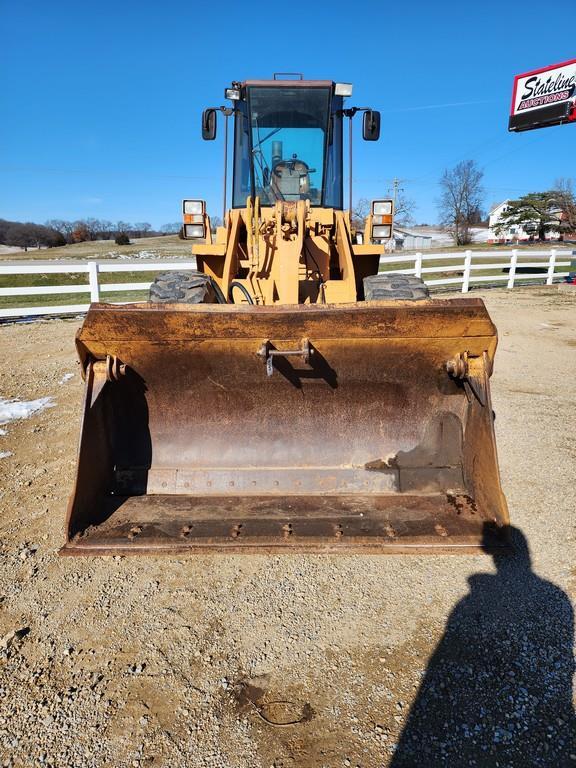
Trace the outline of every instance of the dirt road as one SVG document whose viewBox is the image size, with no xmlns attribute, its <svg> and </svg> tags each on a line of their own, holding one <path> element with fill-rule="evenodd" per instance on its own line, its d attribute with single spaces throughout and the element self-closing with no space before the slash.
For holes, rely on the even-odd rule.
<svg viewBox="0 0 576 768">
<path fill-rule="evenodd" d="M 494 290 L 483 294 L 501 335 L 492 384 L 502 478 L 516 532 L 517 555 L 497 564 L 488 556 L 197 556 L 193 558 L 59 558 L 66 499 L 72 485 L 82 389 L 72 342 L 79 321 L 58 320 L 0 327 L 0 397 L 28 400 L 51 396 L 55 406 L 4 426 L 0 441 L 0 476 L 0 764 L 6 766 L 214 766 L 262 768 L 425 766 L 576 766 L 573 709 L 573 608 L 576 596 L 576 435 L 575 431 L 576 299 L 553 288 Z"/>
</svg>

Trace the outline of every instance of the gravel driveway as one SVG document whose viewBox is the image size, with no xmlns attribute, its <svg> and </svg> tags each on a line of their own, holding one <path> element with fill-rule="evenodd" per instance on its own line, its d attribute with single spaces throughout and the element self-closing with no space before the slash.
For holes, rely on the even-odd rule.
<svg viewBox="0 0 576 768">
<path fill-rule="evenodd" d="M 486 291 L 483 295 L 501 336 L 492 383 L 502 478 L 515 530 L 516 555 L 496 562 L 489 555 L 415 556 L 196 556 L 189 558 L 59 558 L 66 500 L 72 485 L 82 389 L 72 342 L 79 321 L 61 320 L 0 326 L 0 397 L 30 401 L 52 396 L 54 405 L 1 427 L 0 457 L 0 764 L 4 766 L 174 766 L 244 768 L 491 766 L 576 766 L 574 703 L 574 603 L 576 595 L 576 298 L 553 287 Z"/>
</svg>

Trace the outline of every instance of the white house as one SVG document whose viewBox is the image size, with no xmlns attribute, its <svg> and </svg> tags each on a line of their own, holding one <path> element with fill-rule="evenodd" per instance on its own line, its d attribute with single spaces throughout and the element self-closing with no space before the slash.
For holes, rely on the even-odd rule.
<svg viewBox="0 0 576 768">
<path fill-rule="evenodd" d="M 489 216 L 489 228 L 492 234 L 492 241 L 500 242 L 515 241 L 525 241 L 538 237 L 538 226 L 536 220 L 534 223 L 528 222 L 523 225 L 512 225 L 502 230 L 498 233 L 494 232 L 494 228 L 501 220 L 502 215 L 507 209 L 509 199 L 495 205 L 490 211 Z M 545 239 L 554 240 L 558 239 L 558 232 L 548 232 Z"/>
<path fill-rule="evenodd" d="M 508 207 L 509 199 L 503 201 L 492 208 L 489 213 L 489 226 L 494 240 L 498 241 L 523 240 L 527 240 L 535 233 L 526 231 L 523 226 L 517 225 L 513 225 L 497 233 L 494 231 L 494 227 L 501 221 L 502 214 L 506 212 Z"/>
</svg>

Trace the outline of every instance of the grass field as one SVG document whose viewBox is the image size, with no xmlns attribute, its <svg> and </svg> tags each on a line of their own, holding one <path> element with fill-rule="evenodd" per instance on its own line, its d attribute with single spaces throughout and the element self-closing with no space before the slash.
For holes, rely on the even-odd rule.
<svg viewBox="0 0 576 768">
<path fill-rule="evenodd" d="M 24 260 L 28 261 L 41 260 L 57 260 L 66 259 L 75 260 L 98 259 L 161 258 L 189 258 L 191 254 L 191 246 L 190 241 L 180 240 L 177 235 L 165 235 L 167 236 L 134 239 L 129 245 L 123 246 L 116 245 L 113 240 L 104 240 L 84 242 L 48 249 L 30 249 L 26 251 L 18 251 L 6 253 L 0 253 L 0 262 L 5 261 Z"/>
</svg>

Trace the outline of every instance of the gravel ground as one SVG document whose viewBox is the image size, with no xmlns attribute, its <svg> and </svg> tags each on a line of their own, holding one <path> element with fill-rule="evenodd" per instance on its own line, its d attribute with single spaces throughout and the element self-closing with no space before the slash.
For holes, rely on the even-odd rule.
<svg viewBox="0 0 576 768">
<path fill-rule="evenodd" d="M 0 327 L 0 397 L 54 398 L 56 406 L 4 427 L 0 451 L 14 454 L 0 459 L 0 766 L 217 766 L 251 768 L 457 766 L 576 766 L 573 683 L 574 661 L 576 442 L 574 427 L 574 375 L 576 371 L 576 298 L 550 287 L 485 292 L 484 296 L 501 335 L 492 388 L 502 476 L 515 529 L 516 555 L 497 562 L 489 556 L 197 556 L 190 558 L 59 558 L 66 499 L 72 485 L 82 389 L 72 346 L 78 321 L 56 320 Z"/>
</svg>

